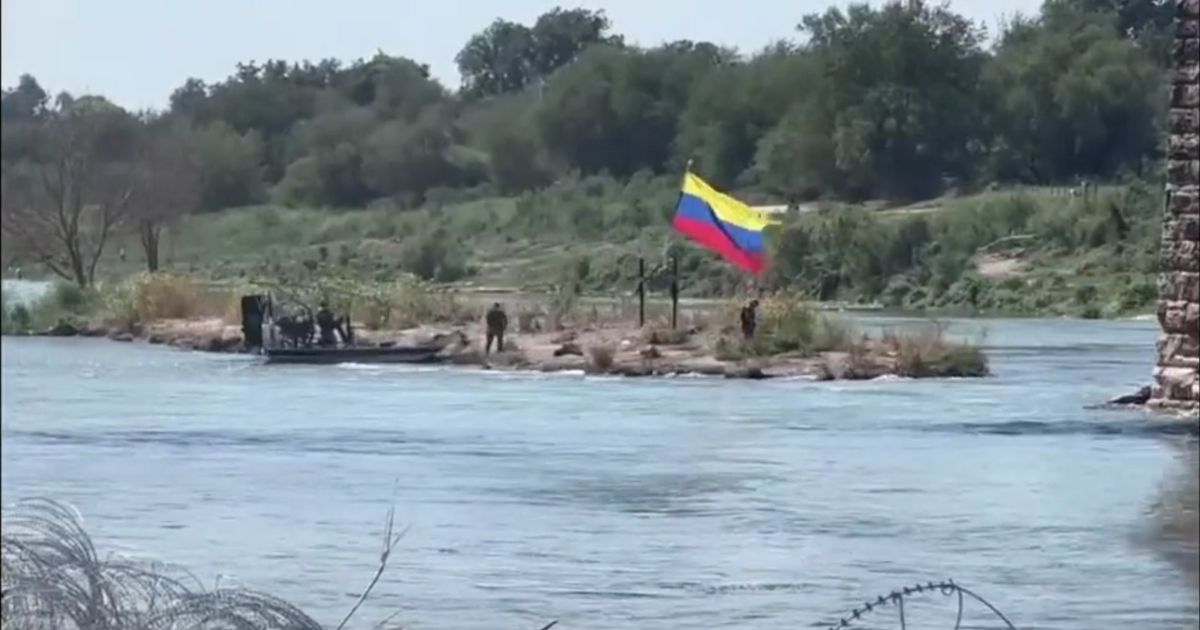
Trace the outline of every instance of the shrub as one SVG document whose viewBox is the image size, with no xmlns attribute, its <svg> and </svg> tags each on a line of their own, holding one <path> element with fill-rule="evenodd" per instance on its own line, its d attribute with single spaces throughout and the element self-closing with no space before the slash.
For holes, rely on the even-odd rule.
<svg viewBox="0 0 1200 630">
<path fill-rule="evenodd" d="M 764 301 L 760 308 L 758 327 L 753 339 L 746 344 L 745 352 L 752 355 L 765 356 L 796 352 L 805 354 L 844 349 L 854 343 L 858 336 L 857 329 L 842 320 L 818 313 L 801 300 L 791 297 L 776 297 Z"/>
<path fill-rule="evenodd" d="M 71 313 L 80 313 L 84 311 L 92 297 L 87 290 L 74 283 L 64 282 L 56 282 L 48 297 L 52 305 L 64 312 Z"/>
<path fill-rule="evenodd" d="M 856 341 L 860 336 L 858 330 L 850 323 L 835 317 L 818 315 L 816 322 L 812 341 L 809 347 L 809 351 L 820 352 L 838 350 L 850 350 L 858 347 Z"/>
<path fill-rule="evenodd" d="M 615 362 L 615 348 L 611 345 L 603 344 L 589 346 L 587 350 L 589 359 L 589 363 L 592 368 L 598 371 L 604 372 L 610 370 L 613 366 Z"/>
<path fill-rule="evenodd" d="M 12 308 L 10 313 L 6 313 L 4 320 L 5 324 L 12 329 L 13 332 L 23 333 L 31 330 L 32 324 L 32 316 L 28 307 L 24 304 L 17 304 Z"/>
<path fill-rule="evenodd" d="M 369 328 L 379 329 L 388 328 L 408 328 L 434 321 L 459 321 L 467 315 L 451 296 L 435 292 L 425 283 L 410 275 L 403 275 L 391 282 L 362 285 L 358 284 L 339 286 L 336 292 L 344 296 L 352 306 L 352 318 Z"/>
<path fill-rule="evenodd" d="M 690 336 L 688 330 L 664 328 L 648 328 L 643 331 L 643 341 L 648 344 L 657 345 L 681 345 L 685 343 L 689 340 Z"/>
<path fill-rule="evenodd" d="M 1094 285 L 1086 284 L 1077 287 L 1074 293 L 1074 300 L 1077 304 L 1084 305 L 1091 304 L 1096 298 L 1097 294 L 1097 290 Z"/>
<path fill-rule="evenodd" d="M 913 333 L 899 334 L 888 330 L 883 337 L 883 345 L 895 355 L 897 375 L 915 378 L 926 377 L 953 377 L 986 376 L 989 371 L 986 357 L 979 348 L 971 344 L 947 340 L 940 325 L 930 324 Z"/>
<path fill-rule="evenodd" d="M 212 293 L 204 291 L 190 279 L 184 276 L 162 273 L 149 274 L 143 273 L 102 292 L 102 314 L 106 322 L 110 325 L 126 328 L 162 319 L 181 319 L 210 316 L 227 318 L 232 297 L 227 293 Z"/>
<path fill-rule="evenodd" d="M 743 343 L 739 340 L 723 335 L 717 339 L 714 349 L 714 357 L 720 361 L 739 361 L 745 358 L 746 354 Z"/>
</svg>

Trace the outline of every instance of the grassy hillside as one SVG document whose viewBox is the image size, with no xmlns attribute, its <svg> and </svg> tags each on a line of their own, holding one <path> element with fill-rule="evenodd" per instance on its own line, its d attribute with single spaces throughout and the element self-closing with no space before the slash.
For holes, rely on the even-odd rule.
<svg viewBox="0 0 1200 630">
<path fill-rule="evenodd" d="M 874 204 L 809 204 L 787 215 L 782 226 L 770 235 L 772 270 L 753 279 L 673 234 L 668 225 L 676 189 L 673 179 L 636 179 L 625 185 L 603 177 L 563 182 L 542 191 L 509 198 L 451 199 L 408 211 L 382 204 L 365 210 L 332 211 L 328 209 L 257 206 L 191 216 L 171 232 L 163 248 L 168 268 L 216 279 L 267 278 L 298 281 L 318 270 L 360 280 L 386 281 L 402 270 L 454 287 L 542 292 L 567 288 L 587 295 L 633 290 L 637 253 L 643 252 L 652 271 L 673 251 L 679 254 L 683 293 L 688 296 L 717 297 L 745 294 L 757 288 L 794 290 L 819 299 L 918 310 L 1007 314 L 1062 314 L 1092 317 L 1140 314 L 1153 308 L 1160 198 L 1147 186 L 1109 187 L 1085 199 L 1054 188 L 996 191 L 905 206 Z M 111 248 L 106 268 L 111 276 L 137 272 L 141 257 L 135 240 Z M 651 290 L 663 291 L 668 279 L 664 269 L 652 274 Z M 124 262 L 117 255 L 122 245 L 127 252 Z"/>
</svg>

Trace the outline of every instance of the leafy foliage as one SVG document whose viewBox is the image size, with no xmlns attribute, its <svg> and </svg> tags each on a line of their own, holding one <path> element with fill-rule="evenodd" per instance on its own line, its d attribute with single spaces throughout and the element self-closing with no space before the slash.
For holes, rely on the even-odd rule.
<svg viewBox="0 0 1200 630">
<path fill-rule="evenodd" d="M 596 256 L 587 282 L 600 286 L 613 277 L 614 258 L 661 245 L 680 171 L 687 164 L 715 184 L 755 203 L 820 202 L 827 210 L 786 225 L 770 238 L 776 250 L 770 285 L 800 290 L 821 298 L 875 299 L 909 306 L 1009 304 L 1017 293 L 972 274 L 976 249 L 1003 238 L 1033 235 L 1041 249 L 1082 256 L 1084 248 L 1112 250 L 1111 271 L 1133 274 L 1152 270 L 1154 233 L 1147 199 L 1069 201 L 1053 211 L 1030 199 L 994 199 L 976 212 L 883 221 L 838 204 L 868 200 L 896 203 L 1016 185 L 1075 185 L 1082 180 L 1138 180 L 1143 191 L 1159 174 L 1172 4 L 1163 0 L 1047 0 L 1038 16 L 1014 18 L 987 49 L 982 28 L 947 8 L 918 1 L 840 7 L 803 17 L 795 37 L 748 56 L 707 42 L 679 41 L 653 47 L 628 46 L 601 11 L 557 8 L 525 24 L 498 19 L 470 38 L 455 59 L 465 80 L 456 92 L 439 85 L 422 63 L 382 53 L 348 63 L 332 60 L 239 64 L 227 79 L 210 84 L 189 78 L 171 96 L 168 112 L 134 116 L 97 97 L 51 96 L 29 75 L 2 93 L 4 179 L 17 199 L 28 193 L 47 161 L 45 133 L 67 111 L 105 112 L 133 130 L 172 129 L 196 171 L 196 199 L 154 204 L 148 215 L 173 218 L 192 210 L 214 211 L 273 202 L 293 208 L 327 209 L 314 223 L 335 230 L 351 224 L 333 211 L 367 207 L 376 224 L 362 236 L 396 241 L 401 268 L 428 279 L 461 278 L 502 239 L 514 247 L 527 240 L 549 246 L 596 240 L 621 251 Z M 690 247 L 679 260 L 698 293 L 729 293 L 742 280 Z M 97 145 L 95 181 L 111 185 L 131 171 L 117 141 Z M 50 252 L 21 252 L 87 284 L 97 249 L 84 246 L 77 265 Z M 1113 288 L 1095 308 L 1114 311 L 1140 300 L 1140 289 Z M 99 235 L 88 226 L 74 240 L 93 244 Z M 261 209 L 245 209 L 249 222 L 269 218 Z M 494 206 L 482 213 L 471 203 L 486 199 Z"/>
</svg>

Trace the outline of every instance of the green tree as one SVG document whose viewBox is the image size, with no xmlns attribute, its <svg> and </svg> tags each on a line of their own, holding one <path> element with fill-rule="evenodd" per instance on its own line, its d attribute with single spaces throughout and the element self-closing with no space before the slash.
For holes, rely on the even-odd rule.
<svg viewBox="0 0 1200 630">
<path fill-rule="evenodd" d="M 533 71 L 530 58 L 533 40 L 530 29 L 520 24 L 498 19 L 482 32 L 474 35 L 457 55 L 455 59 L 464 83 L 463 88 L 467 93 L 478 96 L 486 96 L 519 91 L 529 84 Z"/>
<path fill-rule="evenodd" d="M 985 56 L 980 47 L 982 31 L 966 19 L 943 7 L 931 8 L 919 0 L 903 3 L 891 2 L 876 10 L 866 5 L 851 5 L 847 12 L 832 8 L 824 14 L 805 16 L 802 28 L 809 36 L 809 50 L 816 55 L 827 81 L 821 96 L 825 107 L 833 114 L 832 133 L 835 163 L 844 176 L 843 192 L 856 196 L 867 195 L 906 198 L 927 196 L 940 190 L 943 178 L 970 176 L 979 139 L 979 76 Z"/>
<path fill-rule="evenodd" d="M 1004 35 L 986 75 L 990 94 L 994 96 L 997 140 L 991 151 L 989 170 L 994 178 L 1042 183 L 1067 181 L 1076 176 L 1111 177 L 1124 170 L 1142 171 L 1144 159 L 1154 156 L 1165 108 L 1163 69 L 1156 66 L 1149 52 L 1119 35 L 1114 14 L 1085 12 L 1066 4 L 1050 3 L 1039 20 L 1014 23 Z"/>
<path fill-rule="evenodd" d="M 611 24 L 603 10 L 595 11 L 584 9 L 564 9 L 557 7 L 538 18 L 530 32 L 531 40 L 531 51 L 529 63 L 534 79 L 547 77 L 559 68 L 572 61 L 590 45 L 601 43 L 619 46 L 622 42 L 621 37 L 611 37 L 606 34 Z"/>
<path fill-rule="evenodd" d="M 675 145 L 678 160 L 694 159 L 696 170 L 718 185 L 730 187 L 752 166 L 759 143 L 793 105 L 817 88 L 820 77 L 809 57 L 783 43 L 771 47 L 745 63 L 736 63 L 731 53 L 723 53 L 716 61 L 717 67 L 699 78 L 690 93 L 679 123 L 679 133 Z"/>
<path fill-rule="evenodd" d="M 620 176 L 627 176 L 641 169 L 661 171 L 670 163 L 677 132 L 678 113 L 686 107 L 688 96 L 699 77 L 722 62 L 722 51 L 712 45 L 678 42 L 646 51 L 602 45 L 589 47 L 577 60 L 554 75 L 549 82 L 537 112 L 538 127 L 547 150 L 571 167 L 586 173 L 608 172 Z"/>
<path fill-rule="evenodd" d="M 257 133 L 252 131 L 240 135 L 225 123 L 219 122 L 198 128 L 194 138 L 201 171 L 200 209 L 215 210 L 258 203 L 266 198 L 262 175 L 263 163 L 263 145 Z"/>
</svg>

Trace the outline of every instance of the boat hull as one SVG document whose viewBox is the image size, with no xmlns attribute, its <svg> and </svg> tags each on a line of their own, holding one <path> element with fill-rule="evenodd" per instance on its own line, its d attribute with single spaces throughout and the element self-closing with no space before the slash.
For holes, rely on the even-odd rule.
<svg viewBox="0 0 1200 630">
<path fill-rule="evenodd" d="M 269 349 L 264 351 L 267 364 L 309 364 L 326 365 L 344 363 L 383 364 L 426 364 L 440 362 L 439 349 L 414 347 L 382 347 L 380 348 L 297 348 Z"/>
</svg>

